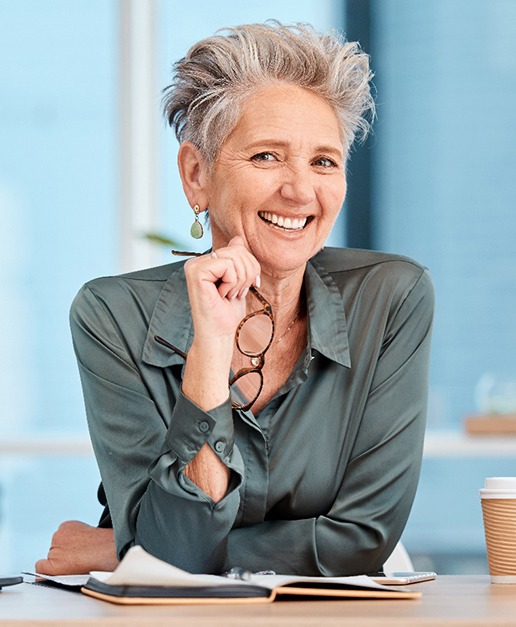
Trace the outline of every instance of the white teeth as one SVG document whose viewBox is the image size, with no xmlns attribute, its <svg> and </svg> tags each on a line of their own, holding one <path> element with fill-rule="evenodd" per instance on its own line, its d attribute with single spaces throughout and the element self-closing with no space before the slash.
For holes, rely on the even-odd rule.
<svg viewBox="0 0 516 627">
<path fill-rule="evenodd" d="M 308 218 L 295 218 L 285 217 L 275 214 L 271 212 L 259 212 L 259 215 L 265 220 L 286 230 L 299 230 L 303 228 L 306 224 Z"/>
</svg>

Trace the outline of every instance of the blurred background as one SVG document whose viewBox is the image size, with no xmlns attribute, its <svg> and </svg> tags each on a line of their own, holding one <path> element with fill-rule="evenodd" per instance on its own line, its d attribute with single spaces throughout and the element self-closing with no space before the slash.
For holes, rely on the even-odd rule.
<svg viewBox="0 0 516 627">
<path fill-rule="evenodd" d="M 0 0 L 0 573 L 31 569 L 35 560 L 46 554 L 52 532 L 63 519 L 80 519 L 95 525 L 101 511 L 95 500 L 99 476 L 89 443 L 80 387 L 68 329 L 68 307 L 81 284 L 90 278 L 168 262 L 170 252 L 142 237 L 145 232 L 161 233 L 192 249 L 189 233 L 192 215 L 182 193 L 176 169 L 176 140 L 160 116 L 161 89 L 169 83 L 171 65 L 197 40 L 224 26 L 269 19 L 310 22 L 318 29 L 338 28 L 372 55 L 378 106 L 374 135 L 352 154 L 348 168 L 349 198 L 327 244 L 377 249 L 412 256 L 431 269 L 437 293 L 427 439 L 420 487 L 403 540 L 417 568 L 446 573 L 487 573 L 478 491 L 485 476 L 516 475 L 516 435 L 468 435 L 463 427 L 466 415 L 491 412 L 494 386 L 516 380 L 516 78 L 516 4 L 515 0 L 264 0 L 257 4 L 237 1 L 180 3 L 167 0 Z M 503 412 L 516 414 L 513 386 L 503 388 Z"/>
</svg>

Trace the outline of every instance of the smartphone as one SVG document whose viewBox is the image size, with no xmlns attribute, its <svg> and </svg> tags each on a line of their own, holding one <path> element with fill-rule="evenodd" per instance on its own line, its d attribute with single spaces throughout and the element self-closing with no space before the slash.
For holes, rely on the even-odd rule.
<svg viewBox="0 0 516 627">
<path fill-rule="evenodd" d="M 9 586 L 18 584 L 23 583 L 23 577 L 19 576 L 13 576 L 11 577 L 0 577 L 0 589 L 5 586 Z"/>
<path fill-rule="evenodd" d="M 431 571 L 423 572 L 408 572 L 395 572 L 379 573 L 371 578 L 376 582 L 385 585 L 406 585 L 436 579 L 436 573 Z"/>
</svg>

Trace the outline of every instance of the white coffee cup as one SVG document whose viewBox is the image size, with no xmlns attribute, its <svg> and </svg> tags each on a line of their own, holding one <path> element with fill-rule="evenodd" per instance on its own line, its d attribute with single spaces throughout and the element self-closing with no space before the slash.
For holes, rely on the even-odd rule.
<svg viewBox="0 0 516 627">
<path fill-rule="evenodd" d="M 516 477 L 492 477 L 485 479 L 484 487 L 480 491 L 489 568 L 492 583 L 516 584 Z"/>
</svg>

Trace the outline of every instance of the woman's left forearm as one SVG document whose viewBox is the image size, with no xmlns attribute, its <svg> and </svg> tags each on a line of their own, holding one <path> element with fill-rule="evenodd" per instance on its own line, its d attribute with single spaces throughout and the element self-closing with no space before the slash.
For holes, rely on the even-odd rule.
<svg viewBox="0 0 516 627">
<path fill-rule="evenodd" d="M 215 502 L 219 502 L 226 494 L 228 489 L 230 477 L 230 470 L 217 456 L 208 444 L 204 444 L 193 460 L 184 468 L 184 474 L 206 494 Z"/>
</svg>

